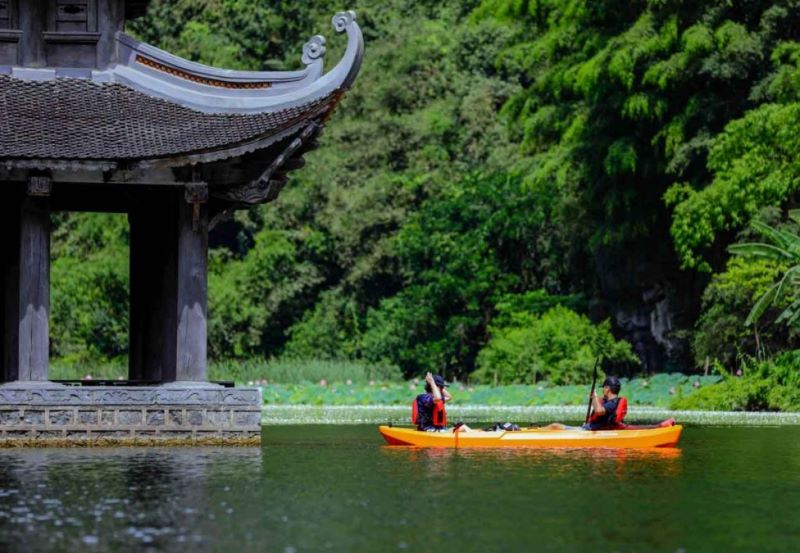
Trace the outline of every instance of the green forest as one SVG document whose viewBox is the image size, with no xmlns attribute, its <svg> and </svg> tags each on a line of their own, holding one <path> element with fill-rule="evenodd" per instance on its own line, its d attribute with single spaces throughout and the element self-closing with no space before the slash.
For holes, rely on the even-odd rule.
<svg viewBox="0 0 800 553">
<path fill-rule="evenodd" d="M 366 40 L 365 61 L 356 83 L 336 111 L 321 141 L 275 202 L 238 214 L 212 231 L 209 285 L 209 353 L 216 363 L 338 362 L 362 366 L 367 373 L 410 378 L 432 371 L 475 384 L 588 384 L 595 356 L 604 355 L 606 371 L 630 377 L 659 373 L 714 374 L 724 378 L 683 399 L 699 408 L 800 409 L 800 239 L 800 216 L 796 211 L 800 179 L 800 0 L 354 0 L 350 3 L 246 0 L 155 0 L 145 16 L 129 24 L 129 33 L 178 55 L 215 66 L 253 70 L 298 68 L 303 43 L 317 32 L 328 36 L 327 67 L 335 63 L 345 44 L 330 28 L 330 16 L 344 8 L 355 9 Z M 55 363 L 65 366 L 124 366 L 127 353 L 128 299 L 128 221 L 120 215 L 60 213 L 54 216 L 51 347 Z"/>
</svg>

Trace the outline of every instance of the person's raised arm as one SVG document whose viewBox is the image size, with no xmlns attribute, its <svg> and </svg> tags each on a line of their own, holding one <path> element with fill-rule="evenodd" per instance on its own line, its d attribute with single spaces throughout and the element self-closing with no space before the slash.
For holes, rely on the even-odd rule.
<svg viewBox="0 0 800 553">
<path fill-rule="evenodd" d="M 441 392 L 439 388 L 436 384 L 434 380 L 433 376 L 429 371 L 424 378 L 429 385 L 432 391 L 433 396 L 435 401 L 439 401 L 443 400 Z"/>
</svg>

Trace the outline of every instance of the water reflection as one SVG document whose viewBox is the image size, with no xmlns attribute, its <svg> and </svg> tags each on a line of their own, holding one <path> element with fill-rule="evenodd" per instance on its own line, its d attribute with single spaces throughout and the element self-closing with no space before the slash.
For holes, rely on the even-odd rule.
<svg viewBox="0 0 800 553">
<path fill-rule="evenodd" d="M 387 446 L 381 447 L 381 453 L 390 458 L 424 464 L 431 470 L 442 471 L 448 466 L 446 461 L 455 459 L 474 462 L 496 462 L 506 464 L 520 463 L 529 467 L 545 465 L 555 473 L 568 473 L 576 469 L 583 470 L 587 468 L 597 471 L 611 470 L 619 478 L 627 478 L 644 469 L 651 474 L 675 476 L 681 472 L 681 449 L 676 447 L 664 448 L 624 449 L 598 448 L 428 448 Z"/>
<path fill-rule="evenodd" d="M 0 544 L 3 550 L 33 550 L 73 543 L 112 549 L 136 543 L 161 549 L 170 544 L 202 543 L 205 539 L 197 519 L 235 514 L 225 500 L 217 501 L 233 470 L 260 471 L 262 451 L 258 448 L 231 449 L 185 448 L 144 449 L 128 448 L 123 449 L 71 450 L 21 450 L 0 452 Z M 199 506 L 214 504 L 210 512 L 203 512 Z"/>
</svg>

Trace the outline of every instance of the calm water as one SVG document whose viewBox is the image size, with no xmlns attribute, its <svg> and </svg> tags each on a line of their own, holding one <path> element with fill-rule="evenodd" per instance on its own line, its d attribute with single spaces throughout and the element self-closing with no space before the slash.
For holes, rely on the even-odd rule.
<svg viewBox="0 0 800 553">
<path fill-rule="evenodd" d="M 122 551 L 131 550 L 174 551 L 496 551 L 800 551 L 800 427 L 762 428 L 693 427 L 685 430 L 680 449 L 647 451 L 423 450 L 384 447 L 374 426 L 265 427 L 262 449 L 0 450 L 0 551 Z"/>
</svg>

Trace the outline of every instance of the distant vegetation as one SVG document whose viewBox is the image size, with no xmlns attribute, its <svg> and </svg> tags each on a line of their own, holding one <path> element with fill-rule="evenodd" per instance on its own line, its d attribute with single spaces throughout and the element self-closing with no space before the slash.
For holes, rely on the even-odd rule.
<svg viewBox="0 0 800 553">
<path fill-rule="evenodd" d="M 744 375 L 685 398 L 685 402 L 770 409 L 796 408 L 796 373 L 797 317 L 775 321 L 795 300 L 794 283 L 767 305 L 752 326 L 744 324 L 753 307 L 794 262 L 777 256 L 730 256 L 728 245 L 764 240 L 748 223 L 797 233 L 787 211 L 797 205 L 800 170 L 800 10 L 799 1 L 655 0 L 361 0 L 352 3 L 367 38 L 367 55 L 360 77 L 329 125 L 320 147 L 274 203 L 241 214 L 212 234 L 210 352 L 214 359 L 226 363 L 256 359 L 337 361 L 367 367 L 391 367 L 392 374 L 416 377 L 428 370 L 489 383 L 588 382 L 592 358 L 602 350 L 615 360 L 615 370 L 630 375 L 646 370 L 679 370 Z M 329 29 L 329 16 L 342 7 L 339 1 L 265 3 L 259 0 L 156 1 L 131 30 L 146 40 L 193 60 L 234 68 L 256 69 L 297 66 L 301 44 L 314 33 L 325 32 L 329 39 L 328 60 L 335 60 L 342 46 Z M 84 214 L 57 217 L 53 256 L 53 355 L 68 364 L 119 363 L 126 357 L 127 225 L 119 216 Z M 670 321 L 656 338 L 648 328 L 655 300 L 669 307 Z"/>
<path fill-rule="evenodd" d="M 422 392 L 423 384 L 419 381 L 400 384 L 375 381 L 365 384 L 337 382 L 294 384 L 278 384 L 264 387 L 264 399 L 267 404 L 334 405 L 410 405 L 415 395 Z M 509 385 L 496 387 L 488 385 L 468 385 L 457 383 L 451 387 L 455 406 L 470 405 L 527 406 L 585 405 L 587 401 L 587 386 Z M 705 391 L 718 388 L 714 384 L 720 380 L 719 376 L 696 376 L 690 377 L 680 374 L 660 374 L 650 378 L 637 378 L 630 381 L 623 379 L 623 387 L 631 405 L 670 408 Z M 730 410 L 743 410 L 739 407 Z"/>
</svg>

